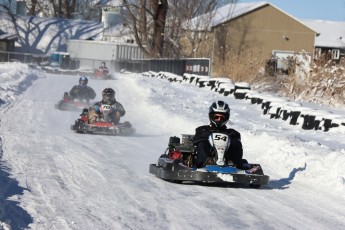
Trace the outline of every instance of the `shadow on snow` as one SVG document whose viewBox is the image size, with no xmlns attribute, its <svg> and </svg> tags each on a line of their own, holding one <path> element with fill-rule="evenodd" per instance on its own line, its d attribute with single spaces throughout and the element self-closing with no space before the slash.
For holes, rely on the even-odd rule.
<svg viewBox="0 0 345 230">
<path fill-rule="evenodd" d="M 306 163 L 305 163 L 303 167 L 295 168 L 292 170 L 287 178 L 282 178 L 278 180 L 272 180 L 269 182 L 269 186 L 273 189 L 288 189 L 290 184 L 291 184 L 293 180 L 298 172 L 305 171 L 307 166 Z"/>
<path fill-rule="evenodd" d="M 34 222 L 33 221 L 32 217 L 22 208 L 19 206 L 19 202 L 9 200 L 9 197 L 22 195 L 25 189 L 19 186 L 18 182 L 14 179 L 10 177 L 9 168 L 5 166 L 4 162 L 1 160 L 3 152 L 2 147 L 2 142 L 0 137 L 0 198 L 0 222 L 4 222 L 11 226 L 11 230 L 27 229 L 30 223 Z"/>
</svg>

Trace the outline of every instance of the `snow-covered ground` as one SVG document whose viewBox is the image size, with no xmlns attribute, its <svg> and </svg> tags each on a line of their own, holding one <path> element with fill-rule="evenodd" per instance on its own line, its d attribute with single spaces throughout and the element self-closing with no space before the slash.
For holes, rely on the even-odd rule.
<svg viewBox="0 0 345 230">
<path fill-rule="evenodd" d="M 127 112 L 123 119 L 131 122 L 138 132 L 132 137 L 122 137 L 76 134 L 69 129 L 81 113 L 56 110 L 53 106 L 62 98 L 63 92 L 69 91 L 78 80 L 78 76 L 44 74 L 17 63 L 0 63 L 0 96 L 1 100 L 0 115 L 0 229 L 182 229 L 345 229 L 345 198 L 345 140 L 342 133 L 332 129 L 328 132 L 302 129 L 298 126 L 292 126 L 279 119 L 271 119 L 262 113 L 260 106 L 253 105 L 246 100 L 237 100 L 232 96 L 226 97 L 205 88 L 199 88 L 192 84 L 170 82 L 164 79 L 145 77 L 140 74 L 117 74 L 115 79 L 105 81 L 89 79 L 89 84 L 98 93 L 97 101 L 104 87 L 113 87 L 116 92 L 116 97 L 124 106 Z M 245 158 L 252 162 L 260 163 L 265 173 L 270 176 L 270 185 L 255 189 L 236 185 L 220 186 L 181 184 L 170 183 L 157 178 L 148 172 L 149 164 L 154 163 L 166 148 L 170 136 L 179 136 L 183 134 L 192 134 L 197 126 L 208 123 L 208 108 L 212 102 L 219 99 L 227 102 L 231 108 L 230 126 L 241 132 Z"/>
</svg>

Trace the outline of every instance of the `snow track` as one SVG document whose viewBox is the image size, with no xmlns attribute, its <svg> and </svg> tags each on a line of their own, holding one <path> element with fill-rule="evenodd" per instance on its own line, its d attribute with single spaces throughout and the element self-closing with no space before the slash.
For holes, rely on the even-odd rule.
<svg viewBox="0 0 345 230">
<path fill-rule="evenodd" d="M 134 136 L 128 137 L 76 134 L 70 130 L 70 126 L 81 113 L 55 110 L 54 106 L 61 98 L 64 92 L 69 90 L 78 80 L 78 76 L 65 76 L 51 75 L 37 80 L 7 108 L 1 111 L 1 134 L 3 153 L 2 164 L 8 166 L 10 175 L 3 174 L 1 178 L 11 178 L 19 183 L 13 187 L 4 187 L 11 190 L 11 195 L 2 194 L 2 198 L 8 198 L 7 204 L 14 208 L 14 202 L 18 202 L 17 212 L 22 218 L 13 217 L 9 214 L 0 216 L 0 221 L 19 220 L 23 228 L 40 229 L 208 229 L 343 229 L 345 225 L 343 216 L 345 212 L 344 187 L 344 169 L 339 167 L 345 165 L 343 143 L 335 147 L 307 135 L 302 131 L 275 120 L 269 120 L 260 114 L 260 110 L 243 101 L 238 101 L 231 97 L 225 97 L 208 90 L 185 84 L 171 83 L 161 79 L 152 79 L 133 74 L 118 75 L 117 80 L 100 81 L 89 79 L 89 85 L 95 89 L 99 101 L 102 88 L 113 87 L 116 92 L 116 97 L 125 107 L 127 114 L 122 120 L 129 120 L 137 131 Z M 179 184 L 169 183 L 159 179 L 148 173 L 149 164 L 156 162 L 165 149 L 170 136 L 192 133 L 197 126 L 206 123 L 208 106 L 216 99 L 226 100 L 231 106 L 231 125 L 242 133 L 245 156 L 249 161 L 260 163 L 263 167 L 265 173 L 271 176 L 270 184 L 259 189 L 252 189 L 237 185 L 226 186 Z M 332 164 L 339 168 L 333 169 Z"/>
</svg>

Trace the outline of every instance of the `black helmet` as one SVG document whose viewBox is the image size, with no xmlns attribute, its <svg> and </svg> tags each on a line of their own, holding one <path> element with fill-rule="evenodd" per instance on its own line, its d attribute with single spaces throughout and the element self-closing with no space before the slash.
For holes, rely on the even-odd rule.
<svg viewBox="0 0 345 230">
<path fill-rule="evenodd" d="M 87 86 L 88 82 L 88 78 L 84 76 L 81 76 L 79 79 L 79 85 L 83 87 Z"/>
<path fill-rule="evenodd" d="M 225 125 L 228 121 L 230 117 L 230 109 L 228 105 L 228 104 L 223 101 L 219 101 L 212 103 L 212 104 L 209 109 L 209 118 L 212 125 L 219 128 Z"/>
<path fill-rule="evenodd" d="M 115 91 L 111 88 L 105 88 L 102 92 L 102 96 L 103 102 L 108 103 L 106 104 L 111 104 L 115 103 Z"/>
<path fill-rule="evenodd" d="M 101 66 L 105 67 L 106 65 L 106 63 L 105 62 L 101 62 Z"/>
</svg>

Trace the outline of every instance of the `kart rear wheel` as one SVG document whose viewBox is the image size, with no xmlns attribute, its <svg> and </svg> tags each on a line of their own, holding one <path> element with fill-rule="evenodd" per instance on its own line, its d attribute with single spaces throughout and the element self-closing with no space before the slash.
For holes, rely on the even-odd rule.
<svg viewBox="0 0 345 230">
<path fill-rule="evenodd" d="M 182 180 L 171 180 L 165 179 L 165 181 L 167 181 L 171 183 L 182 184 Z"/>
<path fill-rule="evenodd" d="M 257 188 L 255 189 L 260 188 L 261 185 L 259 184 L 250 184 L 249 186 L 252 188 Z"/>
</svg>

